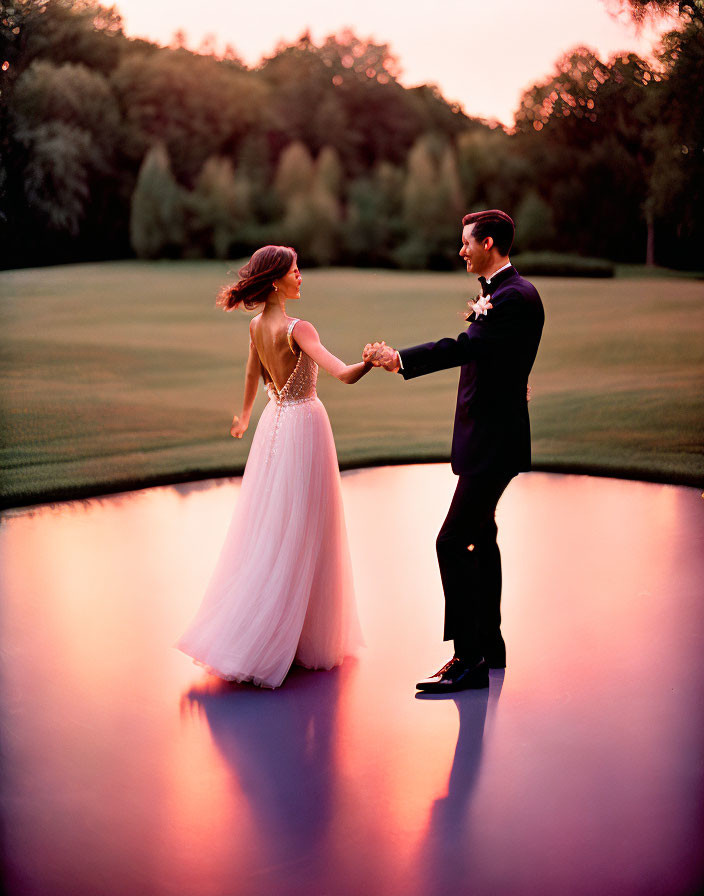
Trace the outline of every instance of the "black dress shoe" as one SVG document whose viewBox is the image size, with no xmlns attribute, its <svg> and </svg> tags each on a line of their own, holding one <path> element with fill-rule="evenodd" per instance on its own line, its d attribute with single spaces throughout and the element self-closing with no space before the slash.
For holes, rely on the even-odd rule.
<svg viewBox="0 0 704 896">
<path fill-rule="evenodd" d="M 428 693 L 446 693 L 468 689 L 477 689 L 489 687 L 488 665 L 483 658 L 479 663 L 468 666 L 461 660 L 455 657 L 440 670 L 431 677 L 415 684 L 417 689 Z"/>
</svg>

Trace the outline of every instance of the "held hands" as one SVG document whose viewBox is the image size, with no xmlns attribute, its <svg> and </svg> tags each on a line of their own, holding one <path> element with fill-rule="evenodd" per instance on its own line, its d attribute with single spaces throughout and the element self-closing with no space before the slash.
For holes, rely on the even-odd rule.
<svg viewBox="0 0 704 896">
<path fill-rule="evenodd" d="M 400 368 L 400 360 L 398 352 L 383 341 L 365 345 L 363 353 L 363 359 L 365 363 L 370 363 L 376 367 L 382 367 L 386 370 L 392 372 L 397 372 Z"/>
<path fill-rule="evenodd" d="M 231 425 L 230 432 L 231 436 L 240 440 L 248 427 L 248 421 L 246 422 L 235 416 Z"/>
<path fill-rule="evenodd" d="M 397 351 L 383 341 L 365 345 L 363 352 L 363 361 L 375 367 L 382 367 L 391 372 L 397 372 L 400 368 L 400 358 Z M 468 301 L 468 306 L 478 316 L 480 312 L 486 315 L 486 310 L 493 307 L 486 297 L 478 297 L 478 302 L 474 305 Z M 529 383 L 527 387 L 526 400 L 530 402 L 532 395 L 532 389 Z"/>
</svg>

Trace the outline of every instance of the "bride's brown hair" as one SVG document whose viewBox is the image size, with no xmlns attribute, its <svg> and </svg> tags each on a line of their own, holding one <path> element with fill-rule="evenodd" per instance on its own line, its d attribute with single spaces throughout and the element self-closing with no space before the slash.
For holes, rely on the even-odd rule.
<svg viewBox="0 0 704 896">
<path fill-rule="evenodd" d="M 296 251 L 290 247 L 269 245 L 256 250 L 249 262 L 238 271 L 239 280 L 235 283 L 222 287 L 217 296 L 216 305 L 228 312 L 243 305 L 249 311 L 265 301 L 272 290 L 274 281 L 286 275 L 297 258 Z"/>
</svg>

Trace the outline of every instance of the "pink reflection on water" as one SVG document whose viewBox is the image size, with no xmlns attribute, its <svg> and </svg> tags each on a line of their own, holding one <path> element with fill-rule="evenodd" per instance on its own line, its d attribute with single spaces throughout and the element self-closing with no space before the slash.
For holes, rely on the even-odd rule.
<svg viewBox="0 0 704 896">
<path fill-rule="evenodd" d="M 704 504 L 695 490 L 567 476 L 526 475 L 512 483 L 498 508 L 504 566 L 504 626 L 510 657 L 505 676 L 493 672 L 490 690 L 442 699 L 416 699 L 413 683 L 448 658 L 441 638 L 443 606 L 433 544 L 456 483 L 446 465 L 359 471 L 343 475 L 343 489 L 359 606 L 368 646 L 360 658 L 326 674 L 296 670 L 277 692 L 228 685 L 207 676 L 171 646 L 198 605 L 240 489 L 237 480 L 164 489 L 5 515 L 0 530 L 2 610 L 0 708 L 6 732 L 2 792 L 12 893 L 285 893 L 337 891 L 404 894 L 467 888 L 473 893 L 682 893 L 703 873 L 696 840 L 702 821 L 702 728 Z"/>
</svg>

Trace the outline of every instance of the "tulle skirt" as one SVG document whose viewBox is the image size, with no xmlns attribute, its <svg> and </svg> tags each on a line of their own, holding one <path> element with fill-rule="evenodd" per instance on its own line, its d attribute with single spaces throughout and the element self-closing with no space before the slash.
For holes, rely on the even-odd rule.
<svg viewBox="0 0 704 896">
<path fill-rule="evenodd" d="M 293 662 L 313 669 L 332 668 L 363 644 L 356 608 L 335 445 L 327 413 L 317 397 L 287 404 L 272 399 L 262 413 L 250 450 L 235 511 L 216 567 L 198 612 L 175 646 L 193 658 L 194 662 L 222 678 L 272 687 L 279 687 Z"/>
</svg>

